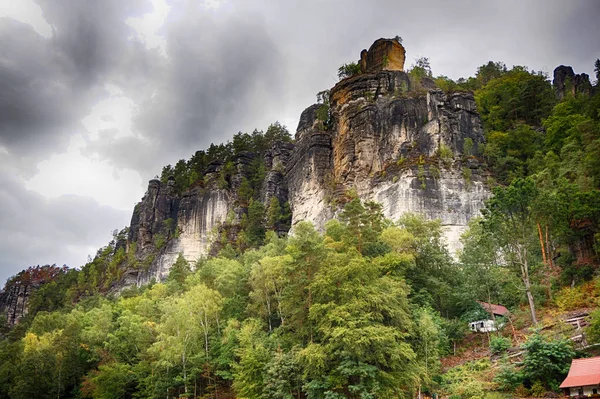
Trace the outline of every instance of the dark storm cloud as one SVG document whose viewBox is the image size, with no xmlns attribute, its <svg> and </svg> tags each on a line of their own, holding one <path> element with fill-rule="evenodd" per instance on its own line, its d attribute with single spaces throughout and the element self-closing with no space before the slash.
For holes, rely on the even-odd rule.
<svg viewBox="0 0 600 399">
<path fill-rule="evenodd" d="M 0 203 L 2 207 L 0 214 L 0 268 L 0 288 L 5 280 L 27 266 L 52 263 L 63 264 L 73 267 L 79 267 L 85 260 L 85 254 L 95 255 L 96 249 L 107 244 L 111 237 L 111 232 L 117 228 L 123 228 L 129 221 L 129 212 L 116 210 L 112 208 L 99 205 L 94 199 L 78 196 L 64 196 L 52 199 L 48 199 L 34 192 L 25 189 L 21 182 L 0 172 Z"/>
<path fill-rule="evenodd" d="M 163 29 L 166 38 L 168 58 L 153 71 L 153 78 L 144 97 L 138 97 L 132 89 L 126 93 L 141 102 L 134 123 L 137 136 L 116 139 L 107 135 L 88 145 L 88 153 L 96 153 L 113 161 L 117 166 L 130 168 L 140 171 L 146 178 L 149 171 L 153 174 L 159 172 L 162 165 L 175 162 L 180 157 L 189 157 L 195 150 L 205 148 L 212 142 L 219 143 L 225 141 L 238 131 L 267 127 L 256 123 L 265 123 L 262 113 L 267 113 L 271 104 L 280 101 L 285 85 L 283 77 L 285 65 L 277 47 L 265 29 L 263 19 L 255 13 L 239 14 L 224 10 L 217 13 L 203 10 L 194 2 L 176 3 Z"/>
<path fill-rule="evenodd" d="M 128 63 L 136 54 L 139 62 L 145 61 L 142 45 L 128 39 L 129 33 L 124 21 L 126 16 L 144 11 L 138 4 L 113 1 L 40 2 L 45 18 L 53 27 L 53 35 L 49 40 L 39 36 L 31 26 L 6 18 L 0 18 L 0 146 L 5 147 L 13 156 L 39 159 L 64 148 L 70 136 L 81 129 L 80 121 L 103 95 L 102 87 L 106 80 L 127 80 L 127 76 L 135 71 L 135 63 Z"/>
</svg>

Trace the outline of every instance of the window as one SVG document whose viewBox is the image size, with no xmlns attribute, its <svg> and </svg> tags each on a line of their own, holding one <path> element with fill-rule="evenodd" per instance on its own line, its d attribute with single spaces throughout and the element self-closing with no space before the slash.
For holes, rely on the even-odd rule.
<svg viewBox="0 0 600 399">
<path fill-rule="evenodd" d="M 597 394 L 598 392 L 598 391 L 595 387 L 592 391 L 593 394 Z"/>
<path fill-rule="evenodd" d="M 585 393 L 584 392 L 583 387 L 579 387 L 578 391 L 578 395 L 581 396 Z"/>
</svg>

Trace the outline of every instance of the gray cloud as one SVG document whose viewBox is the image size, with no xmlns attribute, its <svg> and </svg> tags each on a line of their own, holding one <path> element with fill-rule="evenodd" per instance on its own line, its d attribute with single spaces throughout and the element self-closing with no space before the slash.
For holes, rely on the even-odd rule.
<svg viewBox="0 0 600 399">
<path fill-rule="evenodd" d="M 129 221 L 130 213 L 99 205 L 93 198 L 77 196 L 65 196 L 48 199 L 34 192 L 25 189 L 20 181 L 0 172 L 0 238 L 0 281 L 2 285 L 7 278 L 28 266 L 42 264 L 66 264 L 72 267 L 77 267 L 85 263 L 87 254 L 94 256 L 97 248 L 107 244 L 111 237 L 111 232 L 117 228 L 123 228 Z"/>
<path fill-rule="evenodd" d="M 112 160 L 117 166 L 139 170 L 144 175 L 158 173 L 162 165 L 175 162 L 180 157 L 188 158 L 196 149 L 206 148 L 212 142 L 222 142 L 240 130 L 249 130 L 267 123 L 261 113 L 273 115 L 265 109 L 279 101 L 283 95 L 285 84 L 283 71 L 285 64 L 273 39 L 269 36 L 259 15 L 251 12 L 245 15 L 226 12 L 219 14 L 202 11 L 195 2 L 175 3 L 174 9 L 164 27 L 167 43 L 168 59 L 155 66 L 143 96 L 139 96 L 135 89 L 128 88 L 127 94 L 140 102 L 140 110 L 135 118 L 134 125 L 138 136 L 119 138 L 104 136 L 88 145 L 87 153 L 95 153 Z"/>
<path fill-rule="evenodd" d="M 133 1 L 126 6 L 119 0 L 97 2 L 61 2 L 39 1 L 46 19 L 53 27 L 53 38 L 45 39 L 37 34 L 31 26 L 6 18 L 0 18 L 0 126 L 0 144 L 15 156 L 26 158 L 29 163 L 48 157 L 51 153 L 63 150 L 72 134 L 83 129 L 79 121 L 104 94 L 102 87 L 105 82 L 116 79 L 127 80 L 129 75 L 139 70 L 138 64 L 147 60 L 143 46 L 138 42 L 128 40 L 129 32 L 124 22 L 125 18 L 134 12 L 134 4 L 138 13 L 144 11 Z M 129 65 L 128 60 L 136 57 L 136 62 Z"/>
</svg>

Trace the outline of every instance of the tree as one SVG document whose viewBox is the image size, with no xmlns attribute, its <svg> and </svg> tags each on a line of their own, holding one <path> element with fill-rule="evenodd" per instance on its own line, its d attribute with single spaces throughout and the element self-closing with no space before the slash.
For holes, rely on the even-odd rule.
<svg viewBox="0 0 600 399">
<path fill-rule="evenodd" d="M 265 208 L 261 201 L 251 199 L 248 208 L 248 222 L 245 230 L 249 244 L 253 247 L 257 247 L 263 244 L 266 232 L 265 225 Z"/>
<path fill-rule="evenodd" d="M 408 312 L 407 288 L 404 282 L 391 275 L 388 270 L 379 268 L 357 252 L 329 252 L 322 267 L 318 270 L 310 286 L 314 293 L 314 302 L 310 307 L 310 319 L 315 327 L 314 339 L 299 354 L 309 381 L 306 385 L 309 397 L 396 397 L 406 393 L 407 387 L 415 386 L 414 373 L 415 353 L 407 341 L 408 331 L 412 330 L 412 322 Z"/>
<path fill-rule="evenodd" d="M 289 316 L 289 321 L 287 325 L 296 335 L 298 340 L 303 343 L 313 341 L 314 333 L 313 321 L 308 318 L 309 310 L 313 303 L 313 294 L 311 284 L 315 275 L 320 268 L 327 251 L 324 245 L 323 238 L 310 222 L 300 222 L 295 226 L 293 236 L 289 238 L 285 253 L 291 257 L 290 261 L 286 263 L 286 272 L 290 281 L 285 288 L 282 299 L 282 307 Z"/>
<path fill-rule="evenodd" d="M 176 284 L 181 288 L 182 288 L 185 281 L 188 276 L 191 272 L 190 266 L 186 259 L 184 258 L 182 253 L 179 253 L 176 261 L 173 265 L 169 271 L 169 274 L 167 278 L 167 282 L 172 282 Z"/>
<path fill-rule="evenodd" d="M 345 64 L 341 65 L 338 69 L 338 77 L 340 80 L 357 75 L 361 73 L 362 73 L 361 68 L 359 64 L 355 62 Z"/>
<path fill-rule="evenodd" d="M 265 378 L 265 367 L 269 361 L 270 355 L 266 340 L 266 335 L 262 332 L 260 321 L 253 319 L 249 319 L 244 322 L 239 332 L 238 337 L 240 343 L 239 348 L 236 352 L 239 360 L 233 366 L 234 381 L 232 386 L 240 397 L 251 399 L 261 399 L 263 394 Z"/>
<path fill-rule="evenodd" d="M 540 126 L 543 118 L 547 117 L 555 103 L 556 99 L 551 84 L 543 74 L 530 72 L 524 67 L 515 66 L 509 71 L 491 80 L 475 93 L 477 106 L 487 131 L 507 131 L 520 123 L 524 123 L 535 126 Z"/>
<path fill-rule="evenodd" d="M 495 62 L 489 61 L 488 63 L 481 66 L 477 69 L 476 77 L 479 87 L 485 86 L 489 82 L 502 76 L 507 73 L 506 65 L 502 62 Z"/>
<path fill-rule="evenodd" d="M 558 385 L 567 375 L 572 360 L 575 354 L 570 340 L 563 340 L 549 341 L 538 332 L 528 338 L 527 342 L 523 346 L 526 352 L 523 362 L 523 376 L 533 382 L 541 382 L 548 388 L 555 389 Z"/>
<path fill-rule="evenodd" d="M 163 315 L 159 329 L 160 333 L 157 340 L 153 345 L 152 351 L 158 359 L 158 365 L 165 367 L 171 367 L 180 366 L 182 371 L 181 380 L 185 393 L 188 393 L 190 361 L 201 347 L 204 351 L 204 362 L 209 363 L 209 333 L 218 320 L 218 315 L 222 307 L 222 298 L 220 294 L 202 284 L 193 287 L 181 296 L 170 297 L 162 306 Z"/>
<path fill-rule="evenodd" d="M 536 243 L 535 224 L 533 216 L 532 207 L 537 195 L 537 190 L 532 178 L 516 179 L 507 187 L 494 187 L 493 196 L 486 204 L 485 208 L 482 212 L 484 216 L 483 224 L 493 235 L 507 263 L 516 267 L 519 271 L 529 305 L 532 321 L 536 326 L 537 322 L 534 299 L 531 287 L 531 265 L 536 263 L 531 249 L 532 243 Z"/>
<path fill-rule="evenodd" d="M 417 59 L 408 72 L 409 76 L 411 77 L 414 82 L 418 84 L 422 78 L 428 77 L 432 77 L 432 73 L 429 58 L 425 57 L 421 57 Z"/>
</svg>

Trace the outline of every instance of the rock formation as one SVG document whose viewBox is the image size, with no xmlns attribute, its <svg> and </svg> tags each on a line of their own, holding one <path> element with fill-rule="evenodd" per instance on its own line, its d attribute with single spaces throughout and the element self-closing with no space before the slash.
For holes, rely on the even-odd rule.
<svg viewBox="0 0 600 399">
<path fill-rule="evenodd" d="M 553 85 L 556 91 L 557 96 L 561 101 L 567 94 L 576 95 L 590 95 L 592 88 L 588 75 L 584 73 L 579 74 L 575 74 L 571 66 L 560 65 L 553 71 Z"/>
<path fill-rule="evenodd" d="M 140 267 L 128 271 L 121 286 L 144 285 L 153 279 L 163 280 L 181 252 L 189 262 L 194 262 L 210 253 L 216 238 L 221 234 L 231 235 L 231 239 L 235 239 L 237 225 L 243 216 L 244 210 L 237 205 L 237 194 L 243 178 L 248 176 L 248 168 L 254 158 L 259 156 L 263 157 L 266 170 L 259 197 L 267 209 L 271 197 L 278 198 L 281 203 L 287 202 L 288 194 L 287 181 L 284 174 L 293 147 L 292 143 L 276 142 L 271 149 L 264 154 L 257 154 L 245 152 L 237 154 L 234 163 L 234 173 L 226 187 L 220 187 L 219 176 L 226 163 L 219 160 L 211 162 L 204 173 L 204 185 L 193 187 L 179 195 L 175 193 L 173 180 L 169 179 L 165 184 L 157 179 L 150 180 L 146 194 L 134 210 L 131 221 L 128 240 L 128 251 L 135 251 L 141 263 Z M 225 226 L 234 231 L 224 231 Z"/>
<path fill-rule="evenodd" d="M 362 50 L 360 61 L 361 71 L 364 73 L 375 73 L 383 70 L 396 71 L 404 71 L 405 55 L 405 49 L 396 39 L 384 39 L 382 38 L 375 41 L 368 50 Z"/>
<path fill-rule="evenodd" d="M 29 306 L 29 299 L 41 286 L 56 279 L 59 275 L 65 273 L 67 270 L 66 266 L 61 267 L 47 265 L 43 266 L 31 267 L 22 271 L 8 280 L 0 294 L 0 314 L 6 315 L 6 321 L 9 326 L 13 326 L 27 314 Z"/>
<path fill-rule="evenodd" d="M 215 250 L 214 243 L 217 236 L 235 240 L 245 211 L 238 203 L 238 189 L 249 165 L 257 157 L 262 157 L 266 172 L 258 198 L 267 206 L 273 196 L 282 203 L 289 202 L 292 212 L 292 224 L 306 219 L 320 228 L 340 210 L 346 193 L 355 191 L 361 199 L 380 202 L 387 217 L 396 219 L 406 212 L 420 213 L 429 218 L 441 218 L 449 247 L 453 250 L 459 247 L 459 235 L 466 227 L 469 219 L 477 215 L 490 194 L 485 183 L 486 175 L 477 158 L 484 138 L 481 124 L 472 93 L 462 92 L 447 94 L 436 88 L 432 80 L 427 78 L 414 82 L 404 70 L 405 50 L 397 40 L 380 39 L 361 53 L 361 74 L 344 79 L 331 89 L 326 102 L 308 107 L 301 115 L 294 143 L 278 143 L 265 154 L 239 153 L 234 161 L 235 171 L 225 188 L 218 184 L 218 176 L 224 166 L 224 161 L 214 160 L 204 173 L 204 185 L 194 187 L 179 195 L 175 194 L 173 181 L 150 180 L 147 193 L 135 209 L 129 230 L 128 251 L 135 251 L 140 259 L 146 259 L 144 266 L 127 274 L 124 285 L 143 284 L 154 278 L 163 280 L 180 252 L 191 262 Z"/>
<path fill-rule="evenodd" d="M 420 213 L 430 218 L 439 218 L 446 229 L 446 239 L 452 251 L 459 247 L 459 238 L 470 218 L 477 216 L 489 194 L 477 155 L 485 138 L 472 93 L 446 94 L 431 86 L 431 81 L 412 82 L 404 71 L 382 71 L 358 75 L 341 81 L 330 92 L 329 128 L 325 129 L 316 116 L 319 105 L 314 105 L 303 111 L 296 136 L 297 143 L 288 174 L 293 221 L 310 220 L 319 227 L 336 213 L 336 199 L 349 190 L 355 190 L 359 197 L 381 203 L 387 218 L 396 219 L 406 212 Z"/>
</svg>

